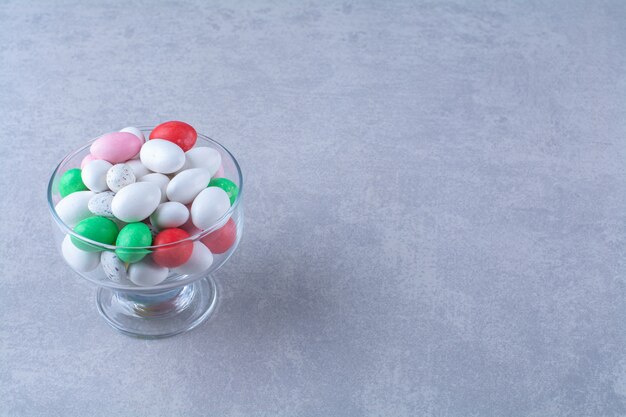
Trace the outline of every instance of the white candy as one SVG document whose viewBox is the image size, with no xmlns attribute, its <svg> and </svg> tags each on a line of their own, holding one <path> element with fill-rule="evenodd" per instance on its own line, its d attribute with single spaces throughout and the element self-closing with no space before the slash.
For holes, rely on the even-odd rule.
<svg viewBox="0 0 626 417">
<path fill-rule="evenodd" d="M 104 272 L 107 277 L 111 280 L 118 283 L 124 281 L 127 277 L 127 271 L 125 265 L 114 252 L 103 251 L 100 257 L 100 261 Z"/>
<path fill-rule="evenodd" d="M 107 172 L 106 180 L 107 185 L 111 191 L 116 192 L 120 191 L 124 187 L 134 183 L 136 179 L 135 175 L 130 166 L 124 163 L 113 165 Z"/>
<path fill-rule="evenodd" d="M 60 219 L 68 226 L 72 228 L 85 218 L 93 216 L 88 207 L 89 200 L 96 194 L 91 191 L 79 191 L 68 195 L 58 202 L 55 208 L 55 210 Z"/>
<path fill-rule="evenodd" d="M 133 159 L 126 162 L 124 163 L 127 165 L 131 168 L 135 176 L 135 178 L 140 178 L 144 176 L 149 174 L 150 172 L 141 162 L 141 161 L 137 159 Z"/>
<path fill-rule="evenodd" d="M 169 273 L 168 268 L 159 266 L 149 257 L 145 257 L 144 259 L 136 263 L 130 264 L 128 271 L 128 278 L 134 283 L 139 286 L 151 286 L 159 284 L 166 279 Z"/>
<path fill-rule="evenodd" d="M 205 189 L 197 196 L 193 202 L 191 209 L 191 215 L 193 224 L 198 228 L 203 230 L 208 228 L 214 224 L 227 213 L 230 207 L 230 200 L 226 192 L 222 188 L 212 186 Z M 228 217 L 221 220 L 225 223 L 228 219 Z"/>
<path fill-rule="evenodd" d="M 153 225 L 161 229 L 178 227 L 184 224 L 189 219 L 189 211 L 186 206 L 178 202 L 172 201 L 160 204 L 150 217 L 150 220 Z"/>
<path fill-rule="evenodd" d="M 157 184 L 161 191 L 161 204 L 167 201 L 166 189 L 170 181 L 169 177 L 163 174 L 159 173 L 152 173 L 142 177 L 138 179 L 138 182 L 151 182 Z"/>
<path fill-rule="evenodd" d="M 113 213 L 115 217 L 125 222 L 137 222 L 149 217 L 158 206 L 161 198 L 161 192 L 158 186 L 151 182 L 137 182 L 129 185 L 123 188 L 117 193 L 113 199 L 111 207 Z"/>
<path fill-rule="evenodd" d="M 120 132 L 123 132 L 130 133 L 138 137 L 143 142 L 145 142 L 145 137 L 143 133 L 138 128 L 134 127 L 127 127 L 125 128 L 120 130 Z"/>
<path fill-rule="evenodd" d="M 210 250 L 205 245 L 198 241 L 194 241 L 193 244 L 193 251 L 191 256 L 186 263 L 173 269 L 174 272 L 181 274 L 187 274 L 189 275 L 204 272 L 213 264 L 213 256 Z"/>
<path fill-rule="evenodd" d="M 99 216 L 110 217 L 108 218 L 114 217 L 111 207 L 113 198 L 116 194 L 111 191 L 106 191 L 101 193 L 96 194 L 91 197 L 88 203 L 88 208 L 90 212 L 94 215 Z"/>
<path fill-rule="evenodd" d="M 221 154 L 215 149 L 207 147 L 195 147 L 185 153 L 185 162 L 180 171 L 195 168 L 203 168 L 208 170 L 212 177 L 217 172 L 221 164 Z"/>
<path fill-rule="evenodd" d="M 148 140 L 141 148 L 140 153 L 140 158 L 143 165 L 152 171 L 167 174 L 173 173 L 181 169 L 185 162 L 185 154 L 179 146 L 166 140 L 158 139 Z"/>
<path fill-rule="evenodd" d="M 191 203 L 200 192 L 207 187 L 211 179 L 211 173 L 207 169 L 199 168 L 194 168 L 182 171 L 172 178 L 167 187 L 166 192 L 167 196 L 170 201 L 176 201 L 185 204 Z"/>
<path fill-rule="evenodd" d="M 89 272 L 95 269 L 99 265 L 100 259 L 100 254 L 97 252 L 87 252 L 78 248 L 72 243 L 70 235 L 66 235 L 62 243 L 62 254 L 67 263 L 74 269 L 79 272 Z"/>
<path fill-rule="evenodd" d="M 112 166 L 112 164 L 104 160 L 94 160 L 86 164 L 81 173 L 81 177 L 84 183 L 91 191 L 100 192 L 108 190 L 107 182 L 106 180 L 107 172 Z"/>
</svg>

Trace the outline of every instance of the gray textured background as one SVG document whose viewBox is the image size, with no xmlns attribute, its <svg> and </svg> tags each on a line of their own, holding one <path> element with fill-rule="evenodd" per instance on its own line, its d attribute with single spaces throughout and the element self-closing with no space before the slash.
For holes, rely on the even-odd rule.
<svg viewBox="0 0 626 417">
<path fill-rule="evenodd" d="M 0 214 L 0 416 L 314 416 L 626 416 L 626 315 L 623 280 L 626 233 L 626 3 L 620 1 L 273 2 L 195 3 L 122 1 L 99 4 L 80 1 L 0 1 Z M 247 178 L 247 229 L 239 251 L 220 273 L 221 303 L 215 318 L 189 334 L 162 341 L 138 341 L 115 333 L 96 313 L 93 288 L 74 276 L 52 247 L 44 189 L 48 175 L 60 156 L 98 134 L 132 124 L 152 124 L 178 118 L 225 143 L 239 158 Z"/>
</svg>

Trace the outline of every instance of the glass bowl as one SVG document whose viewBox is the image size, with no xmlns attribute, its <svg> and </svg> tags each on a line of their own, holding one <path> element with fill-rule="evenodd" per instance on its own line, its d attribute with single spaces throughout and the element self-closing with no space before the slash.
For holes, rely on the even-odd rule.
<svg viewBox="0 0 626 417">
<path fill-rule="evenodd" d="M 209 146 L 221 153 L 222 167 L 215 176 L 228 178 L 238 186 L 239 192 L 227 213 L 212 226 L 204 230 L 194 229 L 187 239 L 165 245 L 127 248 L 93 241 L 77 234 L 61 220 L 54 207 L 61 200 L 58 184 L 63 173 L 70 169 L 80 167 L 82 159 L 88 154 L 93 139 L 77 150 L 64 157 L 50 177 L 47 190 L 47 199 L 53 225 L 54 243 L 63 257 L 63 243 L 65 239 L 79 240 L 92 247 L 93 252 L 101 256 L 105 252 L 146 250 L 148 262 L 154 251 L 174 250 L 183 245 L 204 245 L 212 249 L 213 262 L 207 269 L 186 274 L 170 269 L 167 278 L 156 285 L 138 286 L 126 278 L 114 280 L 108 278 L 100 264 L 90 271 L 68 264 L 78 275 L 98 286 L 96 301 L 98 310 L 107 323 L 124 334 L 144 338 L 159 338 L 172 336 L 192 329 L 204 321 L 214 312 L 217 302 L 217 286 L 212 276 L 234 253 L 241 239 L 244 221 L 243 204 L 243 179 L 240 167 L 234 156 L 220 143 L 199 133 L 195 147 Z M 139 127 L 147 138 L 152 127 Z"/>
</svg>

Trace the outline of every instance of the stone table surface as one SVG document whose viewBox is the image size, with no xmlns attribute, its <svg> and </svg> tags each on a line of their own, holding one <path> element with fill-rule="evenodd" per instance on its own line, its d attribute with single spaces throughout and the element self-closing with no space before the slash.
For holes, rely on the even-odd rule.
<svg viewBox="0 0 626 417">
<path fill-rule="evenodd" d="M 4 1 L 0 1 L 0 214 L 0 416 L 626 416 L 626 308 L 624 287 L 626 230 L 626 5 L 624 1 L 271 1 Z M 64 154 L 101 133 L 136 124 L 148 125 L 174 119 L 184 120 L 225 144 L 240 159 L 246 178 L 246 232 L 238 252 L 219 273 L 220 306 L 212 319 L 190 333 L 162 341 L 137 340 L 115 333 L 96 313 L 93 288 L 70 271 L 52 245 L 45 189 L 49 173 Z"/>
</svg>

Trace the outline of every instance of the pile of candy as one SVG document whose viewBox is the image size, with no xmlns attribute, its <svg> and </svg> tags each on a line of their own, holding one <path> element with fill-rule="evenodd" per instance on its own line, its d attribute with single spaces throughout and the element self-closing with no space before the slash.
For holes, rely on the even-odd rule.
<svg viewBox="0 0 626 417">
<path fill-rule="evenodd" d="M 236 224 L 225 216 L 238 196 L 238 186 L 223 176 L 221 155 L 215 148 L 195 146 L 198 135 L 193 127 L 180 121 L 169 121 L 158 126 L 150 133 L 148 141 L 139 129 L 130 127 L 100 137 L 90 146 L 90 153 L 83 160 L 80 168 L 69 169 L 60 178 L 58 189 L 62 199 L 54 206 L 59 218 L 77 234 L 93 241 L 120 247 L 113 251 L 66 234 L 62 244 L 62 253 L 68 264 L 80 272 L 91 272 L 100 265 L 108 278 L 117 282 L 131 282 L 140 286 L 156 285 L 166 279 L 171 271 L 178 274 L 194 274 L 207 270 L 213 262 L 213 254 L 225 253 L 236 241 Z M 196 241 L 184 240 L 216 224 L 219 220 L 224 226 Z M 149 250 L 142 247 L 167 245 Z"/>
</svg>

